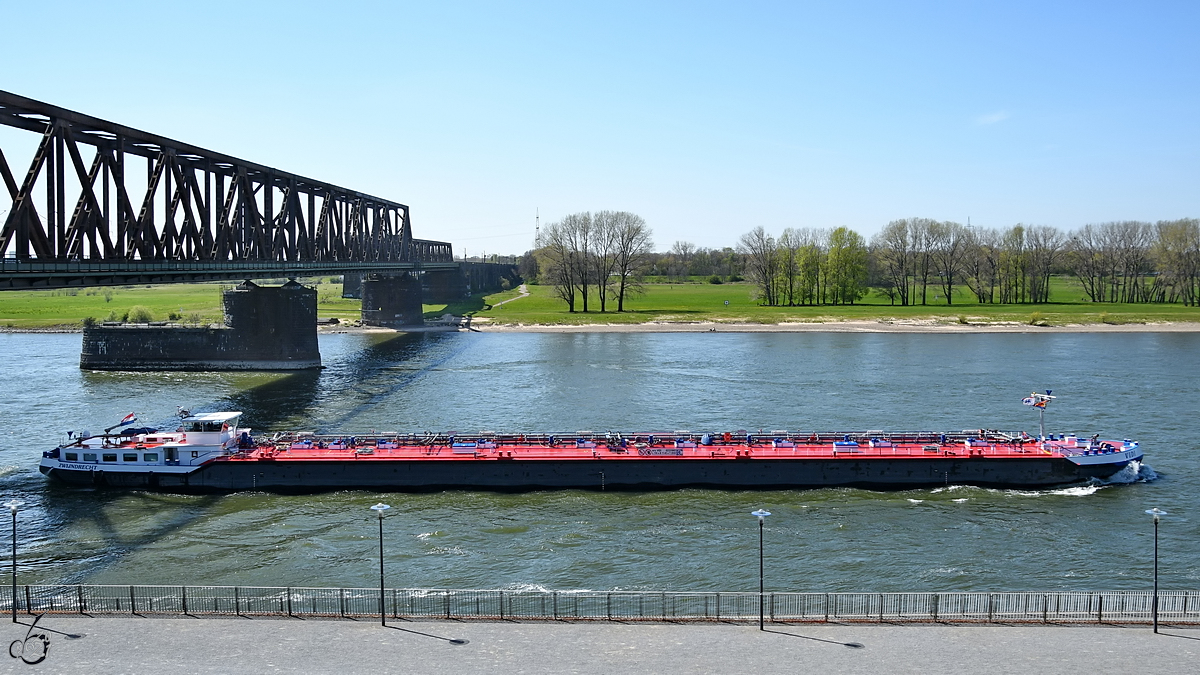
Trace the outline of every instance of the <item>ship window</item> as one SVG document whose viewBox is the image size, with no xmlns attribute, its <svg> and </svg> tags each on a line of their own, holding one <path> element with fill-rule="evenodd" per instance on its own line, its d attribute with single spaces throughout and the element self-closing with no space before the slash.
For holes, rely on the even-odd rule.
<svg viewBox="0 0 1200 675">
<path fill-rule="evenodd" d="M 135 453 L 124 453 L 122 457 L 122 461 L 127 462 L 138 462 L 138 455 Z"/>
<path fill-rule="evenodd" d="M 199 454 L 199 452 L 197 451 L 191 451 L 191 457 L 194 458 L 198 458 Z"/>
<path fill-rule="evenodd" d="M 65 461 L 77 461 L 78 457 L 78 453 L 65 453 Z"/>
<path fill-rule="evenodd" d="M 104 453 L 102 456 L 102 461 L 107 462 L 117 462 L 117 453 Z"/>
<path fill-rule="evenodd" d="M 83 453 L 83 461 L 90 461 L 94 462 L 97 461 L 97 453 Z"/>
<path fill-rule="evenodd" d="M 144 462 L 157 462 L 159 457 L 157 453 L 144 453 Z"/>
</svg>

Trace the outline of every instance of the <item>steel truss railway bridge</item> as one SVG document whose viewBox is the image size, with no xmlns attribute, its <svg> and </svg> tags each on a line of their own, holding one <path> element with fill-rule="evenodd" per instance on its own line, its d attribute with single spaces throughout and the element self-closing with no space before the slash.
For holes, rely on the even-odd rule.
<svg viewBox="0 0 1200 675">
<path fill-rule="evenodd" d="M 26 172 L 21 178 L 0 145 L 0 219 L 0 290 L 273 278 L 349 273 L 397 273 L 457 269 L 450 243 L 413 239 L 409 206 L 253 163 L 9 93 L 0 90 L 0 124 L 41 135 Z"/>
</svg>

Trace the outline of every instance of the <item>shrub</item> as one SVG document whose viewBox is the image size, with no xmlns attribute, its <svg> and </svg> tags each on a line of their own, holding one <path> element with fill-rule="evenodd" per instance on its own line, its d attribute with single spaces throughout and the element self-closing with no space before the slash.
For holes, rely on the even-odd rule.
<svg viewBox="0 0 1200 675">
<path fill-rule="evenodd" d="M 82 320 L 82 326 L 91 328 L 97 324 L 97 320 L 94 317 L 88 316 Z"/>
<path fill-rule="evenodd" d="M 735 274 L 729 276 L 728 282 L 735 283 L 744 281 L 744 278 Z"/>
<path fill-rule="evenodd" d="M 145 306 L 138 305 L 131 308 L 127 314 L 127 320 L 133 323 L 148 323 L 153 320 L 153 313 Z"/>
<path fill-rule="evenodd" d="M 1049 324 L 1042 312 L 1035 312 L 1037 311 L 1031 313 L 1028 323 L 1029 325 L 1038 326 L 1048 326 Z"/>
<path fill-rule="evenodd" d="M 707 278 L 707 283 L 717 285 L 724 283 L 719 275 L 714 274 Z"/>
<path fill-rule="evenodd" d="M 106 303 L 111 301 L 113 297 L 113 291 L 107 288 L 103 290 L 103 294 Z"/>
<path fill-rule="evenodd" d="M 115 322 L 123 320 L 120 316 L 118 316 L 115 310 L 110 310 L 110 311 L 103 321 L 108 322 Z"/>
<path fill-rule="evenodd" d="M 501 278 L 500 285 L 501 289 L 505 291 L 511 290 L 512 286 L 511 282 L 507 277 Z"/>
<path fill-rule="evenodd" d="M 964 325 L 969 325 L 969 321 L 965 315 L 957 315 L 957 323 Z"/>
<path fill-rule="evenodd" d="M 176 312 L 170 312 L 168 315 L 168 321 L 177 321 L 181 319 L 182 315 Z"/>
</svg>

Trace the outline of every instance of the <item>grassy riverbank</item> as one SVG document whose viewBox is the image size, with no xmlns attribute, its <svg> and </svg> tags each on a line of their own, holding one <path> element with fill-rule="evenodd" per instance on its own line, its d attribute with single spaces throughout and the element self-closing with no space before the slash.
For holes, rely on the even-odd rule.
<svg viewBox="0 0 1200 675">
<path fill-rule="evenodd" d="M 942 296 L 924 306 L 893 307 L 884 297 L 873 295 L 853 306 L 791 307 L 761 307 L 753 297 L 753 286 L 747 283 L 723 284 L 689 283 L 647 284 L 645 293 L 626 302 L 627 312 L 615 313 L 615 302 L 602 314 L 594 297 L 587 312 L 570 313 L 549 286 L 528 285 L 529 297 L 519 298 L 516 290 L 465 299 L 459 303 L 424 305 L 427 321 L 446 314 L 467 315 L 496 324 L 526 324 L 570 325 L 666 322 L 774 323 L 856 321 L 917 321 L 943 323 L 1123 324 L 1200 321 L 1200 308 L 1160 304 L 1100 304 L 1086 302 L 1076 281 L 1056 278 L 1050 303 L 1037 305 L 982 305 L 968 301 L 970 294 L 958 295 L 949 306 Z M 78 330 L 87 316 L 99 321 L 119 319 L 136 307 L 144 307 L 155 320 L 176 320 L 188 323 L 213 323 L 222 321 L 221 288 L 232 284 L 206 283 L 40 291 L 7 291 L 0 293 L 0 330 Z M 318 316 L 350 321 L 360 318 L 360 300 L 341 298 L 341 285 L 326 278 L 304 281 L 318 290 Z M 497 307 L 499 301 L 518 298 Z"/>
<path fill-rule="evenodd" d="M 474 314 L 493 323 L 570 325 L 708 321 L 726 323 L 762 323 L 856 321 L 924 321 L 946 323 L 1031 323 L 1044 325 L 1185 322 L 1200 322 L 1200 308 L 1163 304 L 1123 304 L 1091 303 L 1081 299 L 1082 291 L 1068 280 L 1057 280 L 1049 304 L 994 305 L 971 302 L 965 297 L 956 297 L 951 305 L 942 297 L 923 306 L 892 306 L 885 297 L 873 295 L 854 305 L 806 307 L 762 307 L 753 297 L 753 287 L 749 284 L 652 284 L 646 286 L 646 293 L 627 303 L 627 312 L 610 311 L 601 314 L 593 298 L 589 312 L 568 313 L 563 302 L 554 297 L 552 287 L 528 286 L 531 295 L 492 309 L 482 309 Z M 518 296 L 516 290 L 488 296 L 484 300 L 490 304 Z"/>
<path fill-rule="evenodd" d="M 86 317 L 90 317 L 98 321 L 119 320 L 136 307 L 145 308 L 155 321 L 176 321 L 192 324 L 219 323 L 223 321 L 221 290 L 235 285 L 228 282 L 211 283 L 125 286 L 106 288 L 68 289 L 40 291 L 0 291 L 0 330 L 80 330 Z M 360 318 L 361 301 L 341 298 L 341 283 L 323 279 L 299 280 L 318 290 L 318 316 L 322 318 L 335 317 L 342 321 L 354 321 Z M 437 318 L 448 312 L 461 315 L 482 309 L 485 305 L 481 297 L 449 306 L 444 304 L 423 306 L 427 320 Z"/>
</svg>

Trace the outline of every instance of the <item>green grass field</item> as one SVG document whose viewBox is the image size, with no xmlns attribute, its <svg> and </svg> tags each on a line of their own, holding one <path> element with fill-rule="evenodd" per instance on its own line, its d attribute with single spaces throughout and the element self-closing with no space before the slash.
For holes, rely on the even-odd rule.
<svg viewBox="0 0 1200 675">
<path fill-rule="evenodd" d="M 453 304 L 424 305 L 426 319 L 433 320 L 445 314 L 468 315 L 508 324 L 545 324 L 640 323 L 654 321 L 711 321 L 733 323 L 823 322 L 845 320 L 924 320 L 983 323 L 1040 321 L 1050 325 L 1088 323 L 1200 322 L 1200 308 L 1158 304 L 1108 304 L 1087 302 L 1077 281 L 1058 277 L 1052 286 L 1051 303 L 1036 305 L 980 305 L 969 301 L 972 297 L 964 288 L 949 306 L 942 297 L 928 306 L 891 307 L 885 298 L 873 295 L 853 306 L 793 307 L 762 307 L 752 298 L 754 287 L 747 283 L 725 284 L 687 283 L 647 284 L 645 294 L 628 300 L 625 312 L 600 312 L 594 298 L 589 312 L 569 313 L 550 287 L 529 285 L 531 295 L 495 308 L 494 303 L 518 296 L 517 290 L 469 298 Z M 79 329 L 86 316 L 100 321 L 117 318 L 139 305 L 148 309 L 155 320 L 166 320 L 174 312 L 186 322 L 205 323 L 222 321 L 221 288 L 233 285 L 225 282 L 42 291 L 0 291 L 0 329 Z M 350 321 L 360 319 L 360 301 L 341 298 L 341 285 L 326 278 L 304 281 L 318 290 L 318 316 Z"/>
<path fill-rule="evenodd" d="M 172 313 L 180 316 L 183 323 L 219 323 L 223 321 L 221 290 L 236 285 L 229 282 L 214 283 L 178 284 L 41 291 L 0 291 L 0 329 L 33 330 L 42 329 L 79 330 L 87 316 L 99 321 L 119 319 L 133 308 L 140 306 L 150 310 L 153 320 L 166 321 Z M 354 321 L 362 317 L 360 300 L 341 298 L 341 282 L 334 283 L 323 277 L 319 282 L 311 279 L 300 281 L 318 290 L 318 316 L 322 318 L 335 317 L 342 321 Z M 458 315 L 479 311 L 486 306 L 481 296 L 451 305 L 424 305 L 426 319 L 436 319 L 449 312 Z"/>
<path fill-rule="evenodd" d="M 1053 283 L 1050 304 L 984 305 L 973 302 L 973 296 L 964 288 L 956 294 L 950 306 L 943 297 L 933 301 L 934 292 L 929 293 L 930 304 L 925 306 L 891 306 L 886 298 L 875 294 L 852 306 L 791 307 L 763 307 L 753 298 L 754 288 L 751 284 L 647 284 L 645 294 L 626 302 L 627 311 L 600 313 L 594 299 L 588 313 L 568 313 L 564 302 L 554 297 L 552 287 L 529 285 L 531 295 L 496 308 L 477 311 L 476 316 L 498 323 L 546 324 L 639 323 L 654 321 L 710 321 L 734 323 L 826 322 L 844 320 L 931 320 L 952 323 L 964 320 L 970 323 L 1028 322 L 1035 321 L 1046 324 L 1185 322 L 1200 321 L 1200 308 L 1160 304 L 1115 304 L 1087 302 L 1077 281 L 1058 277 Z M 516 295 L 515 291 L 485 297 L 485 302 L 490 303 Z"/>
</svg>

